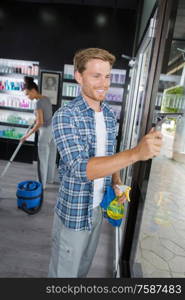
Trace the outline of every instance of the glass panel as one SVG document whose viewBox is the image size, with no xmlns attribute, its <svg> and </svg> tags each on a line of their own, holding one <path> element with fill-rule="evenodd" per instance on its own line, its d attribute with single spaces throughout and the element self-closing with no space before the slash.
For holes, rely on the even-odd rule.
<svg viewBox="0 0 185 300">
<path fill-rule="evenodd" d="M 138 242 L 136 248 L 131 250 L 136 252 L 132 271 L 132 277 L 185 277 L 185 241 L 184 237 L 185 225 L 185 165 L 185 118 L 183 114 L 185 110 L 185 40 L 175 40 L 176 34 L 182 32 L 182 28 L 185 28 L 185 4 L 180 0 L 179 5 L 174 34 L 174 39 L 171 46 L 171 50 L 167 67 L 162 69 L 167 71 L 161 74 L 156 99 L 156 112 L 161 121 L 160 127 L 164 137 L 164 141 L 161 153 L 159 157 L 153 159 L 151 169 L 141 224 Z M 180 31 L 177 30 L 180 25 Z"/>
<path fill-rule="evenodd" d="M 139 52 L 136 58 L 134 67 L 132 71 L 131 86 L 125 112 L 126 118 L 124 126 L 123 138 L 121 144 L 120 151 L 123 151 L 127 149 L 132 148 L 138 143 L 140 132 L 141 123 L 144 106 L 144 100 L 145 94 L 147 87 L 147 80 L 150 66 L 151 52 L 152 54 L 153 39 L 149 35 L 150 27 L 144 39 Z M 128 167 L 129 168 L 124 168 L 121 172 L 122 177 L 122 181 L 129 185 L 131 184 L 132 166 Z"/>
<path fill-rule="evenodd" d="M 126 106 L 125 113 L 126 118 L 123 127 L 124 129 L 121 142 L 120 151 L 123 151 L 127 149 L 132 148 L 138 143 L 140 132 L 141 122 L 143 113 L 145 93 L 147 89 L 147 81 L 148 75 L 150 68 L 150 63 L 152 55 L 153 44 L 154 40 L 150 33 L 150 27 L 149 27 L 136 58 L 134 66 L 131 73 L 131 81 L 129 89 L 129 94 L 127 100 Z M 121 252 L 120 252 L 123 239 L 124 239 L 124 231 L 126 226 L 128 210 L 128 203 L 125 203 L 124 206 L 125 211 L 125 215 L 121 225 L 119 228 L 116 228 L 115 249 L 115 268 L 118 269 L 117 275 L 119 275 L 119 267 L 118 263 Z M 132 176 L 132 166 L 121 170 L 121 174 L 122 182 L 127 185 L 131 186 Z M 151 20 L 154 22 L 154 19 Z"/>
</svg>

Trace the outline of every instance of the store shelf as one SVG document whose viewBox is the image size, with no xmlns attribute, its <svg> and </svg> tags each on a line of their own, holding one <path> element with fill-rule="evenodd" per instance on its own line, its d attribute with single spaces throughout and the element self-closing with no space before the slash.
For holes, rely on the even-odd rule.
<svg viewBox="0 0 185 300">
<path fill-rule="evenodd" d="M 28 128 L 29 126 L 30 125 L 22 124 L 12 123 L 4 122 L 0 122 L 0 125 L 4 126 L 15 127 L 24 128 Z"/>
<path fill-rule="evenodd" d="M 110 87 L 124 88 L 125 86 L 125 84 L 111 83 Z"/>
<path fill-rule="evenodd" d="M 19 138 L 12 137 L 0 136 L 0 139 L 7 141 L 9 140 L 17 142 L 21 139 Z M 24 143 L 25 145 L 25 142 L 28 146 L 32 146 L 33 148 L 34 144 L 33 141 L 28 141 L 27 139 Z"/>
<path fill-rule="evenodd" d="M 11 73 L 4 73 L 0 72 L 0 77 L 5 77 L 16 78 L 23 79 L 25 75 L 26 76 L 30 76 L 34 78 L 34 79 L 38 79 L 38 76 L 34 75 L 30 75 L 19 73 L 13 73 L 15 72 Z"/>
<path fill-rule="evenodd" d="M 17 95 L 16 96 L 20 95 L 20 96 L 24 95 L 24 94 L 23 90 L 0 90 L 0 94 Z"/>
<path fill-rule="evenodd" d="M 0 105 L 0 109 L 5 110 L 14 111 L 25 112 L 32 113 L 35 111 L 32 109 L 28 109 L 15 107 L 1 106 Z"/>
<path fill-rule="evenodd" d="M 0 116 L 1 114 L 0 123 L 0 140 L 1 154 L 0 159 L 9 159 L 16 147 L 21 137 L 24 136 L 27 130 L 32 122 L 35 118 L 34 111 L 34 101 L 30 101 L 24 92 L 24 76 L 32 76 L 36 83 L 38 83 L 39 77 L 39 62 L 33 61 L 29 61 L 12 59 L 8 59 L 0 58 Z M 19 161 L 28 162 L 33 162 L 36 150 L 35 148 L 36 146 L 35 141 L 36 135 L 34 132 L 22 146 L 15 160 Z"/>
<path fill-rule="evenodd" d="M 64 76 L 63 81 L 70 83 L 76 83 L 77 85 L 77 81 L 74 79 L 72 79 L 66 78 Z"/>
</svg>

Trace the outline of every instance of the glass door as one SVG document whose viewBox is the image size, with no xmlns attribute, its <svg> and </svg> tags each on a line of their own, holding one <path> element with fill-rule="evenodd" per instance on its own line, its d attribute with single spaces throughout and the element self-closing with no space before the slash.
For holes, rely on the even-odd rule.
<svg viewBox="0 0 185 300">
<path fill-rule="evenodd" d="M 185 2 L 180 0 L 178 6 L 175 24 L 171 42 L 166 42 L 165 50 L 162 60 L 159 80 L 157 84 L 157 89 L 155 107 L 152 114 L 153 122 L 160 120 L 160 128 L 163 134 L 163 145 L 160 156 L 152 160 L 149 175 L 142 166 L 140 171 L 144 173 L 141 189 L 140 202 L 143 202 L 142 212 L 138 213 L 131 253 L 130 268 L 131 266 L 131 277 L 155 277 L 159 278 L 164 277 L 174 278 L 185 277 L 185 242 L 184 238 L 185 222 L 185 185 L 184 187 L 185 178 L 185 96 Z M 142 190 L 147 182 L 145 197 Z"/>
<path fill-rule="evenodd" d="M 143 111 L 145 104 L 145 94 L 147 90 L 148 74 L 150 69 L 151 63 L 151 58 L 153 49 L 156 14 L 156 12 L 154 16 L 150 21 L 150 25 L 147 31 L 144 39 L 136 57 L 133 69 L 131 69 L 131 81 L 129 89 L 129 93 L 127 101 L 125 113 L 126 117 L 124 127 L 122 140 L 121 144 L 120 151 L 123 151 L 127 149 L 132 148 L 137 144 L 140 136 L 140 131 L 142 119 Z M 128 210 L 128 205 L 126 202 L 125 207 L 125 216 L 123 221 L 121 227 L 117 228 L 115 234 L 115 260 L 116 276 L 119 277 L 119 261 L 121 250 L 122 245 L 122 241 L 124 237 L 124 232 L 126 225 L 127 216 Z M 131 186 L 132 178 L 133 166 L 129 166 L 131 167 L 126 168 L 121 171 L 122 182 L 127 185 Z"/>
<path fill-rule="evenodd" d="M 138 68 L 137 73 L 139 78 L 138 83 L 134 88 L 137 91 L 135 96 L 136 98 L 135 107 L 132 107 L 132 111 L 134 110 L 133 118 L 130 123 L 131 128 L 130 132 L 128 148 L 133 147 L 137 144 L 141 137 L 151 129 L 152 125 L 153 114 L 155 113 L 155 106 L 157 90 L 157 85 L 159 81 L 163 55 L 166 59 L 167 54 L 164 54 L 165 46 L 170 41 L 176 12 L 177 3 L 172 0 L 157 1 L 156 9 L 151 20 L 150 26 L 149 26 L 137 55 L 138 63 L 140 62 L 140 68 Z M 141 277 L 140 267 L 141 265 L 136 259 L 137 255 L 136 253 L 139 248 L 138 238 L 140 234 L 140 228 L 143 218 L 144 207 L 148 184 L 149 175 L 151 170 L 151 160 L 144 162 L 139 162 L 126 169 L 125 184 L 131 185 L 131 189 L 130 196 L 131 200 L 126 206 L 126 212 L 123 227 L 118 230 L 120 234 L 119 243 L 120 247 L 118 267 L 118 272 L 121 277 L 135 277 L 136 272 Z M 160 101 L 157 99 L 158 105 Z M 160 110 L 158 106 L 157 112 Z"/>
</svg>

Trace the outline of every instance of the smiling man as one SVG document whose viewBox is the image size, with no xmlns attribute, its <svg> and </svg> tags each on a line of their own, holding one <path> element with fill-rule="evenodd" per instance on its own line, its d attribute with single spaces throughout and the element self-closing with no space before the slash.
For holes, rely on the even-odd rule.
<svg viewBox="0 0 185 300">
<path fill-rule="evenodd" d="M 89 48 L 78 52 L 74 56 L 75 79 L 81 87 L 81 95 L 73 100 L 66 107 L 58 109 L 53 118 L 53 134 L 60 156 L 59 170 L 60 186 L 55 212 L 53 227 L 53 238 L 51 258 L 49 268 L 49 277 L 86 277 L 92 262 L 98 243 L 102 221 L 102 212 L 100 206 L 105 189 L 108 185 L 112 185 L 117 195 L 119 192 L 115 186 L 121 184 L 121 180 L 119 170 L 140 160 L 146 160 L 159 154 L 162 141 L 162 137 L 160 133 L 152 130 L 145 136 L 135 148 L 115 154 L 116 128 L 116 119 L 114 113 L 104 101 L 107 92 L 110 85 L 110 77 L 111 69 L 115 60 L 115 56 L 103 49 L 95 48 Z M 126 200 L 122 197 L 119 202 L 123 202 Z"/>
</svg>

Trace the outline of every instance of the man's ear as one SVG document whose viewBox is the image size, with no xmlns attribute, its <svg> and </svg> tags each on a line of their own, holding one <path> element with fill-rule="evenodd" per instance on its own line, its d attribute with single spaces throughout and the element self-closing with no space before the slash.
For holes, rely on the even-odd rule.
<svg viewBox="0 0 185 300">
<path fill-rule="evenodd" d="M 75 71 L 74 76 L 76 81 L 80 84 L 81 84 L 82 79 L 81 74 L 77 71 Z"/>
</svg>

